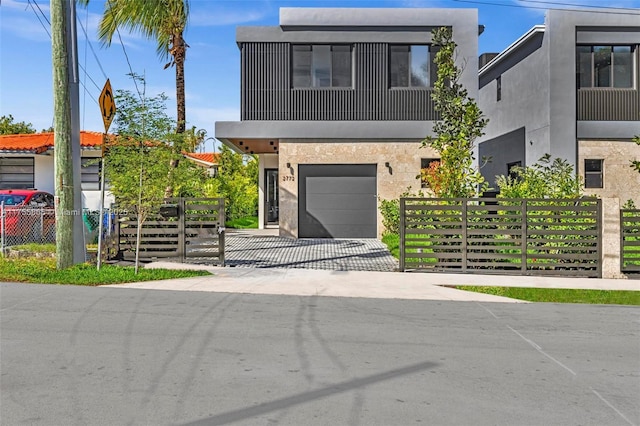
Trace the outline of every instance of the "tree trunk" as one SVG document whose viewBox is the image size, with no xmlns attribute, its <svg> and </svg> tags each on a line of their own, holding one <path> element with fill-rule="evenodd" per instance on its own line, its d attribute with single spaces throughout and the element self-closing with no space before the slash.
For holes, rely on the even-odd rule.
<svg viewBox="0 0 640 426">
<path fill-rule="evenodd" d="M 186 46 L 181 33 L 175 35 L 174 55 L 174 59 L 176 70 L 176 90 L 177 112 L 177 124 L 176 133 L 184 133 L 186 128 L 186 103 L 185 90 L 184 65 L 186 54 Z M 173 196 L 172 177 L 173 171 L 179 166 L 179 159 L 171 159 L 167 186 L 165 190 L 165 198 L 169 198 Z"/>
<path fill-rule="evenodd" d="M 72 214 L 74 207 L 71 131 L 71 108 L 69 86 L 66 23 L 65 0 L 51 0 L 50 4 L 51 18 L 54 107 L 54 140 L 55 144 L 54 157 L 55 163 L 54 170 L 56 206 L 56 237 L 57 269 L 64 269 L 73 265 L 73 228 L 74 218 Z"/>
</svg>

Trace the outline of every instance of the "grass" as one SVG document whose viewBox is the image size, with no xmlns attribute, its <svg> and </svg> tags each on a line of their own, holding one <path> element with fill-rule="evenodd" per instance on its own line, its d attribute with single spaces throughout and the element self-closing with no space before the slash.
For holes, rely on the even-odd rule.
<svg viewBox="0 0 640 426">
<path fill-rule="evenodd" d="M 535 302 L 598 304 L 640 305 L 640 291 L 604 290 L 560 289 L 525 288 L 515 287 L 497 287 L 475 286 L 455 286 L 456 289 L 500 296 L 516 299 Z"/>
<path fill-rule="evenodd" d="M 34 253 L 55 253 L 56 249 L 56 245 L 51 243 L 51 244 L 30 243 L 11 247 L 12 250 L 26 251 Z"/>
<path fill-rule="evenodd" d="M 0 281 L 51 284 L 67 284 L 93 286 L 108 284 L 116 284 L 133 282 L 183 278 L 198 276 L 209 275 L 207 271 L 151 269 L 140 269 L 136 275 L 133 267 L 124 267 L 112 265 L 103 265 L 99 272 L 94 265 L 86 264 L 79 264 L 64 270 L 57 270 L 55 258 L 40 259 L 32 258 L 11 259 L 0 258 Z"/>
<path fill-rule="evenodd" d="M 226 221 L 225 226 L 229 228 L 240 229 L 258 229 L 258 216 L 249 216 L 237 219 Z"/>
<path fill-rule="evenodd" d="M 399 258 L 399 234 L 387 233 L 382 236 L 382 241 L 387 247 L 393 257 L 397 259 Z"/>
</svg>

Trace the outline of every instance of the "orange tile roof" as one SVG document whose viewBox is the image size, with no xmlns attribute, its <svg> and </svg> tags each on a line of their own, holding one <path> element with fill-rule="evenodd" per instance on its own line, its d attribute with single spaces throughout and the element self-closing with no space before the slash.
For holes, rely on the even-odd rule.
<svg viewBox="0 0 640 426">
<path fill-rule="evenodd" d="M 46 151 L 54 146 L 54 134 L 50 132 L 44 133 L 25 134 L 9 135 L 0 135 L 0 151 L 5 151 L 27 152 L 39 154 Z M 80 131 L 80 143 L 81 147 L 99 147 L 102 143 L 103 134 L 98 132 L 84 131 Z"/>
<path fill-rule="evenodd" d="M 212 164 L 217 164 L 219 161 L 220 154 L 216 153 L 185 153 L 185 155 L 194 159 L 198 160 Z"/>
</svg>

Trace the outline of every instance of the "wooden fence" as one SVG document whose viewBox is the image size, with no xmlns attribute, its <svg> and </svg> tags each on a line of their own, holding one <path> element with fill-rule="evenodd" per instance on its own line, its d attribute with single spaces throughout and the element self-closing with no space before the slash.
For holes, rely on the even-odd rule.
<svg viewBox="0 0 640 426">
<path fill-rule="evenodd" d="M 621 262 L 621 273 L 640 273 L 640 209 L 622 209 L 620 213 L 621 243 L 621 254 L 620 258 Z"/>
<path fill-rule="evenodd" d="M 218 198 L 174 198 L 166 200 L 156 213 L 150 215 L 143 223 L 141 231 L 140 259 L 147 260 L 164 258 L 184 262 L 193 262 L 224 265 L 224 250 L 225 244 L 224 225 L 225 221 L 224 206 L 224 199 Z M 118 219 L 114 235 L 116 248 L 114 251 L 125 260 L 135 260 L 137 230 L 137 215 L 129 214 Z"/>
<path fill-rule="evenodd" d="M 429 198 L 402 198 L 400 202 L 400 270 L 415 270 L 440 272 L 492 273 L 522 275 L 553 275 L 595 277 L 602 277 L 601 256 L 602 251 L 601 228 L 601 201 L 594 198 L 566 199 L 518 199 L 472 198 L 445 199 Z"/>
</svg>

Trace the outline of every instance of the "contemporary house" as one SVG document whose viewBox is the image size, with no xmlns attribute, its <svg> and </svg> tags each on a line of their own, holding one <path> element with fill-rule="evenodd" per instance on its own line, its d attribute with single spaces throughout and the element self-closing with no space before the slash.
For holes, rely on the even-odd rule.
<svg viewBox="0 0 640 426">
<path fill-rule="evenodd" d="M 454 39 L 459 46 L 457 60 L 464 70 L 461 80 L 471 97 L 477 98 L 478 40 L 479 31 L 477 11 L 470 9 L 380 9 L 282 8 L 278 27 L 237 27 L 236 39 L 241 56 L 241 116 L 239 122 L 216 122 L 215 137 L 237 152 L 258 154 L 260 164 L 259 209 L 260 227 L 278 224 L 280 235 L 292 237 L 344 237 L 377 238 L 383 233 L 377 200 L 396 198 L 408 188 L 419 189 L 421 183 L 417 178 L 421 169 L 438 155 L 428 148 L 420 148 L 422 140 L 430 133 L 437 114 L 430 96 L 436 73 L 434 65 L 435 51 L 431 45 L 433 28 L 445 26 L 452 28 Z"/>
<path fill-rule="evenodd" d="M 573 164 L 584 181 L 585 193 L 610 198 L 619 198 L 622 203 L 631 198 L 640 206 L 640 175 L 628 166 L 632 158 L 640 159 L 640 148 L 632 142 L 633 136 L 640 134 L 640 14 L 621 13 L 549 10 L 544 25 L 536 26 L 483 66 L 479 72 L 479 106 L 490 120 L 479 146 L 479 155 L 490 160 L 481 170 L 488 182 L 495 182 L 495 175 L 507 175 L 513 166 L 527 166 L 535 163 L 546 153 L 566 160 Z"/>
</svg>

